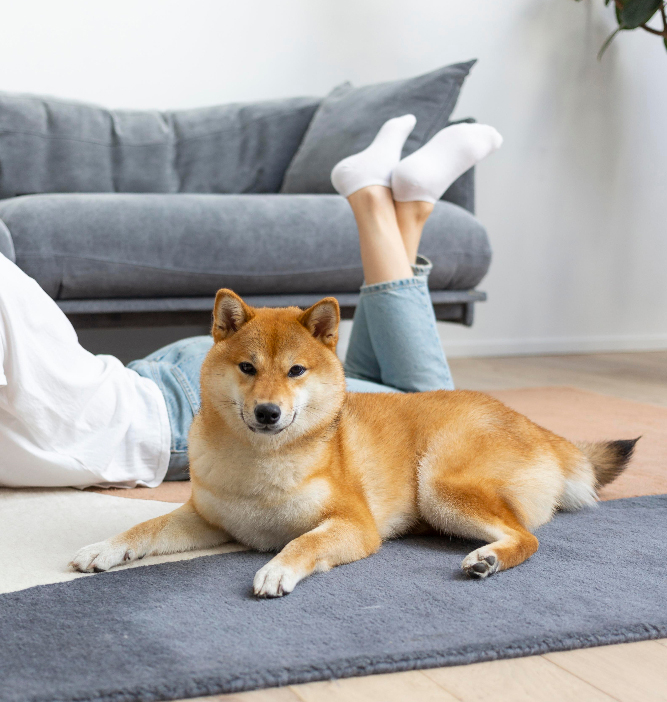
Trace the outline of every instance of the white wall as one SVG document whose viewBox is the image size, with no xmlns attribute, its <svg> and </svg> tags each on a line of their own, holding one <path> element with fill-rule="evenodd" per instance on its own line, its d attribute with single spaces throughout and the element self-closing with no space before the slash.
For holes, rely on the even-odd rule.
<svg viewBox="0 0 667 702">
<path fill-rule="evenodd" d="M 0 90 L 44 93 L 97 102 L 111 107 L 154 108 L 183 107 L 303 94 L 323 94 L 347 78 L 358 84 L 406 77 L 476 56 L 480 59 L 463 91 L 456 116 L 472 115 L 497 127 L 506 138 L 503 149 L 478 168 L 478 215 L 489 231 L 495 252 L 491 273 L 480 286 L 489 293 L 489 302 L 478 306 L 476 325 L 471 329 L 442 324 L 443 341 L 451 354 L 496 354 L 534 352 L 667 348 L 667 53 L 658 39 L 638 30 L 619 37 L 599 63 L 595 54 L 614 22 L 601 0 L 468 0 L 244 0 L 116 0 L 106 3 L 83 0 L 6 0 L 1 4 L 3 39 L 0 43 Z"/>
</svg>

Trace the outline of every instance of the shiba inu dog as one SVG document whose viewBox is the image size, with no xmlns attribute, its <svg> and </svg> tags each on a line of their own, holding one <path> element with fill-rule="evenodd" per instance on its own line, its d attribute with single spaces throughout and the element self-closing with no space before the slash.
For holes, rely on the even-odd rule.
<svg viewBox="0 0 667 702">
<path fill-rule="evenodd" d="M 168 515 L 147 521 L 110 540 L 81 549 L 70 565 L 83 572 L 99 571 L 148 555 L 208 547 L 235 540 L 255 549 L 278 552 L 254 577 L 253 590 L 260 597 L 287 595 L 305 576 L 371 555 L 384 541 L 428 526 L 438 531 L 488 542 L 465 557 L 461 567 L 470 577 L 481 578 L 522 563 L 539 548 L 533 531 L 549 520 L 557 509 L 572 510 L 596 503 L 596 490 L 621 474 L 633 451 L 636 440 L 576 445 L 539 426 L 487 395 L 468 391 L 440 391 L 417 393 L 346 393 L 343 368 L 335 353 L 340 315 L 336 299 L 327 297 L 308 309 L 254 309 L 232 292 L 222 289 L 216 296 L 212 333 L 215 342 L 203 364 L 201 375 L 201 407 L 189 434 L 192 496 L 189 502 Z"/>
</svg>

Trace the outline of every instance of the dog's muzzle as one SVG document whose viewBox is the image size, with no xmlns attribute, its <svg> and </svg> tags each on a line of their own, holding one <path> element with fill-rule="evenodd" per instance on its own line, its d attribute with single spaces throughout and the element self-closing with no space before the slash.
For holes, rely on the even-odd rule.
<svg viewBox="0 0 667 702">
<path fill-rule="evenodd" d="M 242 418 L 250 430 L 256 433 L 274 435 L 279 433 L 290 426 L 296 418 L 296 411 L 288 424 L 281 424 L 281 419 L 287 419 L 283 414 L 279 406 L 272 403 L 263 403 L 255 407 L 253 419 L 250 421 L 244 417 Z"/>
</svg>

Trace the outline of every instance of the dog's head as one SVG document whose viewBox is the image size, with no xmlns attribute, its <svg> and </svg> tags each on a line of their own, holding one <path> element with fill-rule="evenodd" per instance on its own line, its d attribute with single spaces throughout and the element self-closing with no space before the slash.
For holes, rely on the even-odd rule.
<svg viewBox="0 0 667 702">
<path fill-rule="evenodd" d="M 214 307 L 212 333 L 215 342 L 202 367 L 202 410 L 210 408 L 219 414 L 231 430 L 241 434 L 254 443 L 282 444 L 329 425 L 338 414 L 344 400 L 345 384 L 342 366 L 336 355 L 340 314 L 336 298 L 326 298 L 304 311 L 297 308 L 252 308 L 229 289 L 218 290 Z"/>
</svg>

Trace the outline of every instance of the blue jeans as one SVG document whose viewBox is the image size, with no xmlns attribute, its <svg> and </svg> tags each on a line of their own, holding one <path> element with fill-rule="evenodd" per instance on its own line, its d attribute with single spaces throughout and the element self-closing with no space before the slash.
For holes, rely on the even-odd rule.
<svg viewBox="0 0 667 702">
<path fill-rule="evenodd" d="M 143 359 L 130 362 L 127 366 L 140 374 L 153 380 L 159 387 L 165 399 L 171 430 L 170 460 L 165 480 L 185 480 L 189 478 L 188 465 L 188 433 L 194 417 L 200 406 L 200 374 L 203 361 L 213 344 L 212 336 L 198 336 L 177 341 L 158 350 Z"/>
<path fill-rule="evenodd" d="M 432 266 L 428 260 L 421 257 L 413 268 L 414 277 L 362 287 L 354 318 L 345 364 L 348 391 L 356 392 L 414 392 L 454 388 L 453 383 L 437 330 L 435 316 L 428 290 L 428 275 Z M 171 426 L 171 458 L 165 480 L 182 480 L 188 478 L 187 442 L 189 429 L 200 402 L 200 373 L 203 360 L 213 343 L 211 336 L 200 336 L 177 341 L 151 354 L 144 359 L 131 362 L 128 367 L 156 382 L 164 395 Z"/>
</svg>

